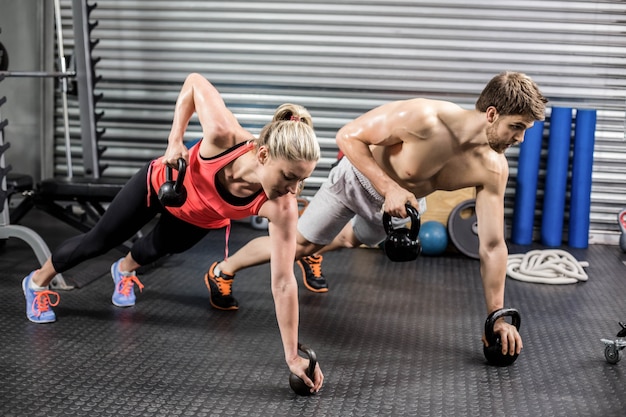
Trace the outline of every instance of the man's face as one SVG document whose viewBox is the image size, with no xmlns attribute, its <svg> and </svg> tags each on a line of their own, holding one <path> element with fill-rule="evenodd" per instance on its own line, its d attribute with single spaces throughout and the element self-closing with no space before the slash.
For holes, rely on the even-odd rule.
<svg viewBox="0 0 626 417">
<path fill-rule="evenodd" d="M 523 142 L 524 138 L 524 134 L 527 129 L 533 126 L 534 120 L 518 115 L 514 115 L 504 116 L 496 114 L 492 123 L 488 126 L 486 131 L 488 142 L 492 149 L 499 153 L 504 153 L 509 147 Z"/>
</svg>

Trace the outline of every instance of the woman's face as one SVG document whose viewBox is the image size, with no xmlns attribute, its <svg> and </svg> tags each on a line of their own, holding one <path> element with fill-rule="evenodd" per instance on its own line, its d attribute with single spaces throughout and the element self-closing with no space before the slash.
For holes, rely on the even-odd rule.
<svg viewBox="0 0 626 417">
<path fill-rule="evenodd" d="M 268 157 L 262 165 L 263 166 L 261 182 L 264 191 L 270 200 L 288 194 L 296 194 L 299 183 L 310 176 L 316 166 L 316 162 L 310 161 L 289 161 L 281 158 L 273 159 Z"/>
</svg>

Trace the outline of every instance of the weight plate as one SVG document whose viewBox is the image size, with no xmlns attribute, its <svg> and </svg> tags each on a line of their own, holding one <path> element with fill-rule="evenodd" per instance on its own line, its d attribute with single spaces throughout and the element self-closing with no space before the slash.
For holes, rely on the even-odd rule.
<svg viewBox="0 0 626 417">
<path fill-rule="evenodd" d="M 605 350 L 605 358 L 607 362 L 611 364 L 615 364 L 619 362 L 620 358 L 619 356 L 619 352 L 617 348 L 614 344 L 610 344 L 612 345 L 606 345 Z"/>
<path fill-rule="evenodd" d="M 453 209 L 449 216 L 448 223 L 448 233 L 452 242 L 461 253 L 471 258 L 479 259 L 479 241 L 477 229 L 477 219 L 475 209 L 475 199 L 471 199 L 460 203 Z"/>
</svg>

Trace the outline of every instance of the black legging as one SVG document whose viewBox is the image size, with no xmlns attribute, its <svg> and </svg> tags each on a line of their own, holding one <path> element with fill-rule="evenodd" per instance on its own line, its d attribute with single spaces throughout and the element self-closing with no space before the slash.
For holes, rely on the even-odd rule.
<svg viewBox="0 0 626 417">
<path fill-rule="evenodd" d="M 161 216 L 153 229 L 134 243 L 130 251 L 134 260 L 141 265 L 146 265 L 168 254 L 185 252 L 207 235 L 210 229 L 204 229 L 178 219 L 165 210 L 157 198 L 157 192 L 151 187 L 150 202 L 147 206 L 148 178 L 149 164 L 140 169 L 118 193 L 96 225 L 88 232 L 66 240 L 51 255 L 52 264 L 57 272 L 61 273 L 84 261 L 105 253 L 123 243 L 134 235 L 160 212 Z"/>
</svg>

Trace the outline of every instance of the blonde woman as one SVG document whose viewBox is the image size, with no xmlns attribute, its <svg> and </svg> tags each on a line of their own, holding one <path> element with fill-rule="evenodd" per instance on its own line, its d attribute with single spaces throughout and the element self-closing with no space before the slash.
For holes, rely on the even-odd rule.
<svg viewBox="0 0 626 417">
<path fill-rule="evenodd" d="M 200 74 L 190 74 L 185 80 L 176 103 L 172 126 L 164 156 L 149 163 L 132 177 L 112 202 L 100 221 L 88 232 L 65 241 L 39 269 L 30 273 L 23 281 L 27 318 L 36 323 L 54 322 L 57 318 L 51 307 L 59 303 L 59 295 L 48 288 L 53 277 L 82 262 L 104 253 L 128 240 L 142 227 L 160 213 L 159 220 L 151 231 L 134 243 L 128 254 L 112 265 L 111 274 L 115 286 L 111 302 L 120 308 L 135 305 L 134 285 L 143 288 L 134 271 L 142 265 L 148 264 L 167 254 L 180 253 L 192 247 L 213 229 L 228 227 L 231 219 L 239 219 L 254 215 L 268 218 L 271 252 L 271 281 L 276 313 L 287 363 L 291 372 L 300 376 L 314 393 L 322 387 L 323 375 L 318 365 L 311 380 L 305 373 L 309 361 L 297 354 L 298 332 L 298 308 L 297 285 L 293 271 L 293 261 L 296 250 L 296 231 L 298 208 L 295 194 L 300 183 L 311 174 L 320 156 L 320 150 L 312 125 L 311 116 L 304 107 L 285 103 L 277 109 L 271 122 L 264 127 L 256 139 L 240 125 L 213 85 Z M 188 162 L 183 184 L 188 195 L 181 207 L 165 207 L 158 198 L 158 191 L 166 179 L 166 166 L 177 169 L 180 158 Z M 188 150 L 183 141 L 183 135 L 194 112 L 198 116 L 203 132 L 202 139 Z"/>
</svg>

